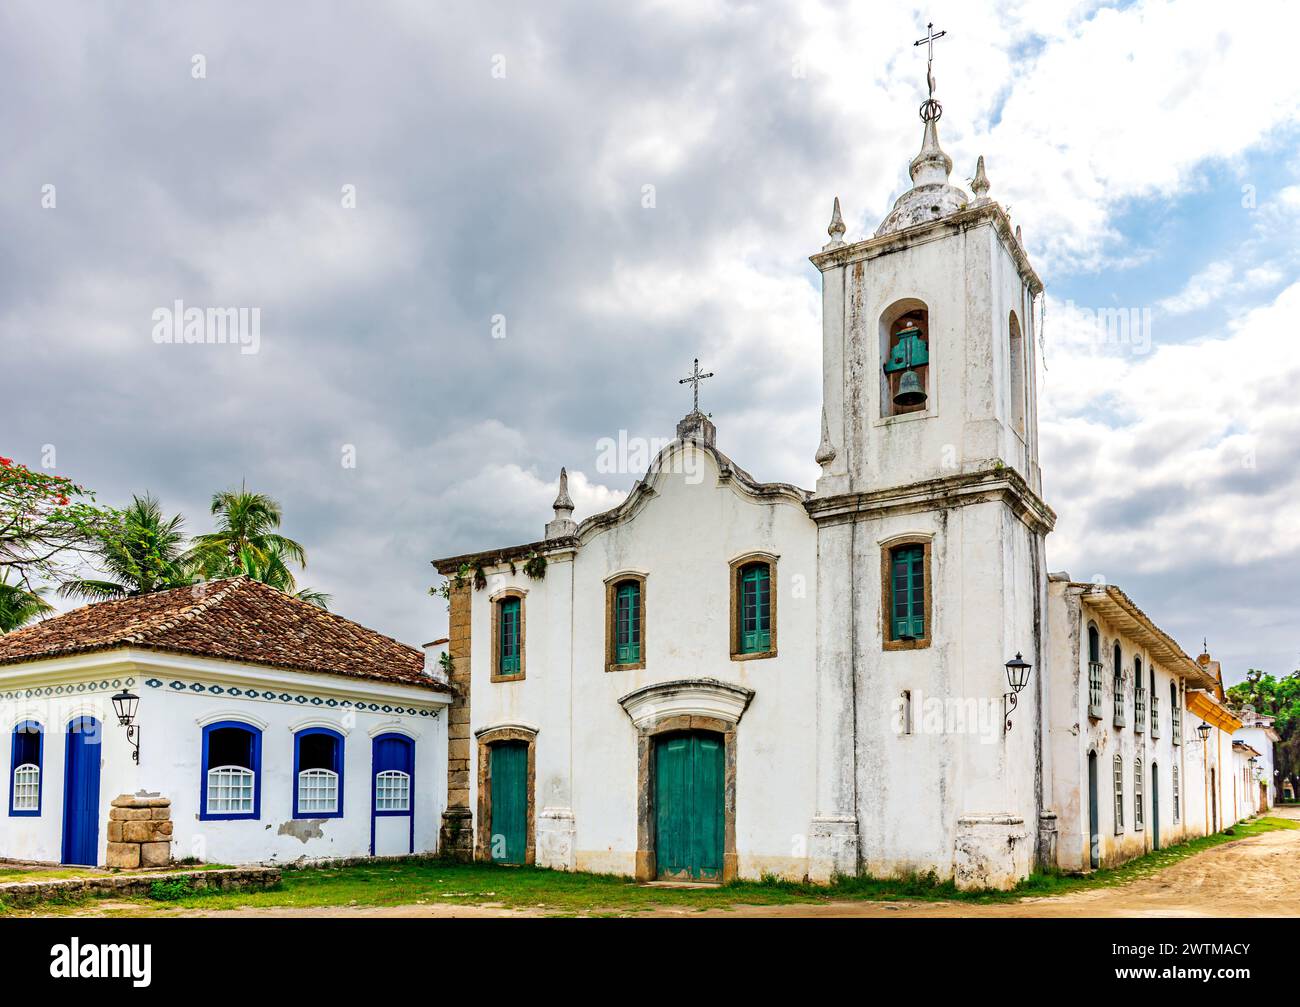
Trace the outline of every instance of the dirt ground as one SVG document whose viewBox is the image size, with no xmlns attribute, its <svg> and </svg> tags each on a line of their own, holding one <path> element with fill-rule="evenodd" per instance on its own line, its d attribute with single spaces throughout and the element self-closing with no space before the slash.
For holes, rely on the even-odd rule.
<svg viewBox="0 0 1300 1007">
<path fill-rule="evenodd" d="M 687 907 L 667 907 L 658 911 L 631 914 L 640 917 L 709 918 L 870 917 L 921 918 L 958 917 L 1097 917 L 1300 916 L 1300 830 L 1281 830 L 1211 848 L 1152 875 L 1123 885 L 1048 898 L 1029 898 L 1011 903 L 981 905 L 953 902 L 872 902 L 862 901 L 766 906 L 737 906 L 730 910 L 695 911 Z M 392 918 L 450 918 L 521 917 L 549 915 L 547 909 L 514 910 L 499 906 L 404 905 L 384 907 L 351 907 L 250 909 L 184 913 L 192 916 L 294 918 L 303 917 Z M 1300 820 L 1300 808 L 1275 808 L 1270 815 Z"/>
</svg>

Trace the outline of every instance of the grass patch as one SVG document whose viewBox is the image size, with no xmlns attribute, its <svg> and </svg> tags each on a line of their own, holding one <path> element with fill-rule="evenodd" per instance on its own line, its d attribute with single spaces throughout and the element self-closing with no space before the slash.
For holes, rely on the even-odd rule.
<svg viewBox="0 0 1300 1007">
<path fill-rule="evenodd" d="M 193 892 L 160 880 L 154 887 L 160 892 L 136 904 L 146 910 L 311 907 L 372 907 L 409 904 L 498 905 L 518 909 L 540 909 L 552 915 L 617 915 L 675 907 L 695 911 L 732 908 L 738 905 L 772 905 L 857 900 L 888 901 L 951 901 L 978 904 L 1000 903 L 1027 897 L 1055 896 L 1131 882 L 1216 845 L 1281 829 L 1299 829 L 1300 822 L 1274 818 L 1259 818 L 1235 825 L 1235 835 L 1215 834 L 1153 852 L 1118 867 L 1076 876 L 1053 872 L 1032 875 L 1012 892 L 959 892 L 951 881 L 940 881 L 932 874 L 886 879 L 863 877 L 842 878 L 827 887 L 779 880 L 738 881 L 723 886 L 681 889 L 646 886 L 620 876 L 559 872 L 537 868 L 455 863 L 426 857 L 334 867 L 285 868 L 278 889 L 232 892 Z"/>
</svg>

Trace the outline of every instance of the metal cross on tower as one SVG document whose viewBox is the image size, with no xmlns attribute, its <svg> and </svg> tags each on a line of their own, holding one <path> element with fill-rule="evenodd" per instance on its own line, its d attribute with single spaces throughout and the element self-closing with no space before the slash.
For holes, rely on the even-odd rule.
<svg viewBox="0 0 1300 1007">
<path fill-rule="evenodd" d="M 693 412 L 699 414 L 699 404 L 698 397 L 700 381 L 715 376 L 712 372 L 700 373 L 698 358 L 694 358 L 693 373 L 689 376 L 679 380 L 679 384 L 693 384 L 694 401 Z"/>
<path fill-rule="evenodd" d="M 935 81 L 932 70 L 933 56 L 933 42 L 946 35 L 946 30 L 935 33 L 932 22 L 927 24 L 927 35 L 913 43 L 915 48 L 923 44 L 927 46 L 927 81 L 929 96 L 921 109 L 921 118 L 925 121 L 938 119 L 942 113 L 941 105 L 934 99 L 935 87 Z"/>
<path fill-rule="evenodd" d="M 933 30 L 933 22 L 927 24 L 927 36 L 914 42 L 914 46 L 927 45 L 927 75 L 930 87 L 930 93 L 933 97 L 934 87 L 933 79 L 929 71 L 933 61 L 933 43 L 936 39 L 946 36 L 946 29 L 935 33 Z"/>
</svg>

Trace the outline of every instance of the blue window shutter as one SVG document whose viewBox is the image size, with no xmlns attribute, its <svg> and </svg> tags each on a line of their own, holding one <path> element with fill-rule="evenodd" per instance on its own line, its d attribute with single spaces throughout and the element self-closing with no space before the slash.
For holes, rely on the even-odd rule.
<svg viewBox="0 0 1300 1007">
<path fill-rule="evenodd" d="M 260 819 L 260 813 L 262 731 L 253 725 L 238 721 L 219 721 L 203 727 L 200 790 L 200 820 Z M 211 739 L 215 732 L 227 730 L 242 732 L 246 737 L 243 743 L 247 748 L 240 752 L 242 764 L 254 773 L 253 809 L 251 813 L 227 814 L 223 813 L 208 813 L 208 770 L 214 768 L 210 762 Z"/>
<path fill-rule="evenodd" d="M 341 733 L 327 728 L 306 728 L 295 733 L 294 737 L 293 788 L 293 814 L 295 818 L 344 817 L 344 738 Z M 298 777 L 301 770 L 301 747 L 303 739 L 314 736 L 325 736 L 333 742 L 330 765 L 319 767 L 329 769 L 335 773 L 338 779 L 337 807 L 334 812 L 313 811 L 300 815 L 299 802 Z"/>
<path fill-rule="evenodd" d="M 25 720 L 14 727 L 11 745 L 10 784 L 10 796 L 9 815 L 15 817 L 39 817 L 41 813 L 41 804 L 44 786 L 43 745 L 43 729 L 37 721 Z M 15 796 L 15 774 L 18 767 L 24 765 L 36 765 L 38 772 L 35 809 L 16 809 L 14 800 Z"/>
</svg>

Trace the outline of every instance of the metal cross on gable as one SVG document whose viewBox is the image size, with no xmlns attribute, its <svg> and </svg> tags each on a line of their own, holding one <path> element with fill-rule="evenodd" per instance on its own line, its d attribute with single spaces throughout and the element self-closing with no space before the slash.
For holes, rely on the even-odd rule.
<svg viewBox="0 0 1300 1007">
<path fill-rule="evenodd" d="M 927 45 L 927 80 L 930 97 L 933 98 L 935 88 L 935 84 L 932 72 L 933 52 L 933 42 L 946 35 L 946 30 L 934 32 L 932 22 L 927 24 L 927 36 L 914 42 L 914 48 L 923 44 Z"/>
<path fill-rule="evenodd" d="M 699 367 L 699 363 L 698 358 L 694 358 L 693 373 L 689 376 L 679 380 L 679 384 L 693 384 L 694 400 L 693 412 L 699 414 L 699 404 L 698 400 L 699 386 L 700 381 L 714 376 L 713 372 L 701 373 Z"/>
</svg>

